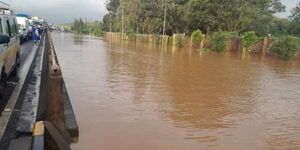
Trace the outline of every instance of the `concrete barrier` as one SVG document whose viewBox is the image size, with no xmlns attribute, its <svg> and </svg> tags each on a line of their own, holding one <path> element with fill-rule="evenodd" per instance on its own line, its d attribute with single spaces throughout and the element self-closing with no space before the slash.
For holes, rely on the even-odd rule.
<svg viewBox="0 0 300 150">
<path fill-rule="evenodd" d="M 40 121 L 35 124 L 32 137 L 32 145 L 30 146 L 26 146 L 26 149 L 23 150 L 42 150 L 46 149 L 55 150 L 71 150 L 70 145 L 71 142 L 70 137 L 66 137 L 68 136 L 68 133 L 65 131 L 59 130 L 64 128 L 62 128 L 58 129 L 57 127 L 50 122 L 46 121 Z M 10 150 L 22 150 L 20 149 L 15 149 L 12 147 L 13 149 Z M 19 145 L 20 147 L 20 142 L 16 145 Z"/>
<path fill-rule="evenodd" d="M 41 150 L 45 149 L 62 150 L 66 150 L 70 149 L 70 143 L 78 142 L 79 136 L 78 126 L 75 115 L 67 91 L 60 68 L 53 43 L 49 32 L 47 32 L 41 43 L 30 68 L 29 74 L 26 78 L 26 83 L 34 84 L 31 87 L 27 86 L 23 86 L 19 99 L 25 99 L 20 113 L 20 117 L 15 132 L 18 132 L 19 136 L 14 139 L 10 139 L 10 144 L 6 146 L 11 150 Z M 27 92 L 29 96 L 26 96 L 26 90 Z"/>
<path fill-rule="evenodd" d="M 47 115 L 46 120 L 52 123 L 58 128 L 63 130 L 67 129 L 65 130 L 69 133 L 72 142 L 78 142 L 79 140 L 79 133 L 77 121 L 71 104 L 63 78 L 58 60 L 56 54 L 53 42 L 50 33 L 48 33 L 49 49 L 49 89 Z"/>
<path fill-rule="evenodd" d="M 70 144 L 71 144 L 70 140 L 65 136 L 65 132 L 61 132 L 61 130 L 60 130 L 53 124 L 50 122 L 46 121 L 44 122 L 45 126 L 45 147 L 46 145 L 47 149 L 54 150 L 71 150 Z"/>
</svg>

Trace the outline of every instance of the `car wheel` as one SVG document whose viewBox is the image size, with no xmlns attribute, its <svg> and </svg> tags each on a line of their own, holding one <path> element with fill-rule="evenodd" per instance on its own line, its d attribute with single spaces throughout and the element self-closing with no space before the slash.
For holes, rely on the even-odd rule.
<svg viewBox="0 0 300 150">
<path fill-rule="evenodd" d="M 14 76 L 16 76 L 18 73 L 18 69 L 20 66 L 20 59 L 19 54 L 17 54 L 15 62 L 15 66 L 13 71 L 11 75 Z"/>
<path fill-rule="evenodd" d="M 3 98 L 6 90 L 7 84 L 7 77 L 5 72 L 4 69 L 2 69 L 0 83 L 0 98 Z"/>
</svg>

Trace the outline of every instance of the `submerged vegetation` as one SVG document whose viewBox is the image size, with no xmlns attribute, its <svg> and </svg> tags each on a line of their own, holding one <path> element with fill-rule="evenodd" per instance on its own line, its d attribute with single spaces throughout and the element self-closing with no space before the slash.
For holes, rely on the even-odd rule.
<svg viewBox="0 0 300 150">
<path fill-rule="evenodd" d="M 177 42 L 176 46 L 180 47 L 184 47 L 185 43 L 186 40 L 188 40 L 184 37 L 186 36 L 178 36 L 176 39 L 176 44 Z M 174 41 L 173 40 L 173 42 L 174 42 Z"/>
<path fill-rule="evenodd" d="M 241 41 L 242 41 L 243 46 L 247 48 L 248 48 L 254 43 L 258 40 L 258 38 L 254 31 L 252 31 L 248 32 L 244 33 L 244 34 Z"/>
<path fill-rule="evenodd" d="M 98 21 L 92 22 L 86 22 L 88 21 L 84 22 L 81 18 L 79 19 L 75 19 L 72 25 L 71 26 L 71 30 L 76 33 L 79 34 L 94 34 L 94 35 L 99 37 L 103 37 L 105 33 L 103 30 L 103 25 L 102 23 Z"/>
<path fill-rule="evenodd" d="M 225 52 L 228 45 L 228 41 L 232 38 L 239 39 L 244 47 L 247 49 L 267 35 L 271 35 L 271 37 L 276 39 L 272 45 L 272 52 L 278 54 L 282 59 L 289 60 L 293 58 L 298 52 L 296 45 L 300 42 L 296 40 L 288 41 L 292 39 L 292 36 L 300 36 L 300 1 L 291 12 L 291 16 L 287 18 L 279 18 L 274 14 L 285 11 L 285 7 L 280 0 L 228 0 L 225 2 L 206 0 L 130 0 L 107 0 L 106 6 L 108 13 L 103 17 L 103 21 L 92 28 L 99 29 L 91 31 L 103 35 L 102 31 L 109 32 L 120 32 L 129 35 L 128 39 L 133 40 L 133 34 L 137 35 L 141 35 L 145 34 L 154 36 L 154 43 L 158 44 L 165 39 L 160 36 L 165 34 L 169 36 L 176 34 L 182 34 L 191 36 L 191 42 L 197 44 L 205 38 L 205 40 L 197 51 L 208 52 L 206 51 Z M 169 37 L 166 39 L 168 45 L 175 45 L 179 47 L 183 47 L 188 38 L 180 36 L 175 38 Z M 74 21 L 73 27 L 76 32 L 81 33 L 88 33 L 88 29 L 81 19 Z M 204 43 L 206 47 L 203 47 Z"/>
<path fill-rule="evenodd" d="M 289 19 L 283 19 L 275 16 L 276 13 L 285 11 L 285 6 L 278 0 L 228 0 L 223 3 L 219 1 L 203 0 L 150 0 L 108 0 L 106 7 L 109 13 L 104 16 L 103 21 L 103 30 L 106 31 L 130 33 L 151 34 L 163 34 L 164 21 L 165 23 L 165 32 L 167 35 L 171 35 L 175 33 L 185 33 L 190 35 L 194 31 L 199 29 L 205 34 L 214 32 L 227 31 L 242 33 L 249 31 L 254 31 L 259 36 L 263 36 L 270 34 L 278 36 L 290 34 L 296 36 L 300 36 L 299 5 L 293 9 L 292 14 Z"/>
<path fill-rule="evenodd" d="M 195 50 L 198 52 L 211 52 L 211 49 L 204 48 L 200 48 L 200 49 Z"/>
<path fill-rule="evenodd" d="M 211 46 L 211 50 L 217 52 L 224 52 L 226 48 L 228 38 L 227 34 L 226 34 L 222 32 L 216 32 L 212 34 L 209 38 L 209 45 Z"/>
<path fill-rule="evenodd" d="M 285 60 L 292 60 L 295 56 L 300 50 L 300 38 L 299 38 L 292 36 L 282 36 L 284 37 L 277 38 L 273 43 L 271 48 L 272 52 L 276 53 L 281 58 Z"/>
<path fill-rule="evenodd" d="M 202 31 L 201 31 L 198 29 L 194 31 L 191 36 L 192 37 L 192 41 L 196 43 L 199 42 L 201 42 L 203 40 L 204 36 L 202 33 Z"/>
<path fill-rule="evenodd" d="M 229 39 L 237 36 L 237 33 L 235 32 L 215 32 L 213 33 L 212 33 L 208 39 L 208 42 L 212 51 L 217 52 L 224 52 L 226 50 L 227 44 Z"/>
</svg>

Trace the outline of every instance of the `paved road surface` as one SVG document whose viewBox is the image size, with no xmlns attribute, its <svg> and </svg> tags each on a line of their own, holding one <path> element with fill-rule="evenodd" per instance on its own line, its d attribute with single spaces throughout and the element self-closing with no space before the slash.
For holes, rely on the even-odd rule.
<svg viewBox="0 0 300 150">
<path fill-rule="evenodd" d="M 11 118 L 8 124 L 8 128 L 9 134 L 4 136 L 6 138 L 1 139 L 0 144 L 0 150 L 4 150 L 7 149 L 10 141 L 10 139 L 12 139 L 18 136 L 21 136 L 15 131 L 15 127 L 17 123 L 17 119 L 19 115 L 18 109 L 19 110 L 20 110 L 23 102 L 17 101 L 14 111 L 11 116 Z M 32 40 L 26 42 L 21 45 L 21 51 L 20 55 L 21 63 L 20 70 L 23 66 L 24 68 L 24 64 L 27 60 L 27 58 L 34 45 L 34 43 Z M 15 85 L 9 85 L 7 92 L 7 93 L 4 98 L 0 100 L 0 113 L 2 114 L 3 111 L 6 105 L 8 100 L 11 95 L 13 90 L 15 87 Z M 12 82 L 18 83 L 18 78 L 16 77 L 14 78 L 8 79 Z"/>
<path fill-rule="evenodd" d="M 26 60 L 29 53 L 32 49 L 34 45 L 33 41 L 31 40 L 26 42 L 21 45 L 21 54 L 20 52 L 21 67 L 19 68 L 22 68 L 24 63 Z M 7 93 L 4 98 L 5 99 L 0 99 L 0 113 L 2 112 L 5 107 L 6 103 L 9 98 L 14 87 L 15 86 L 9 86 L 8 89 Z M 15 82 L 19 79 L 15 78 L 12 78 L 9 80 Z"/>
</svg>

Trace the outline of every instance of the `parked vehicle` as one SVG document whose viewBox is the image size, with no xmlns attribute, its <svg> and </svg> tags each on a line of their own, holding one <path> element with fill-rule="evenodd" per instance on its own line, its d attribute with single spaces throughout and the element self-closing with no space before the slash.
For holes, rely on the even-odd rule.
<svg viewBox="0 0 300 150">
<path fill-rule="evenodd" d="M 20 36 L 20 41 L 23 42 L 28 40 L 31 39 L 32 33 L 30 27 L 30 22 L 28 18 L 29 18 L 28 15 L 24 14 L 18 14 L 16 17 L 18 23 Z"/>
<path fill-rule="evenodd" d="M 0 96 L 1 98 L 5 94 L 7 78 L 10 76 L 16 76 L 20 65 L 20 40 L 15 13 L 10 9 L 9 10 L 9 5 L 0 1 L 0 54 L 0 68 L 1 66 L 0 74 Z"/>
</svg>

